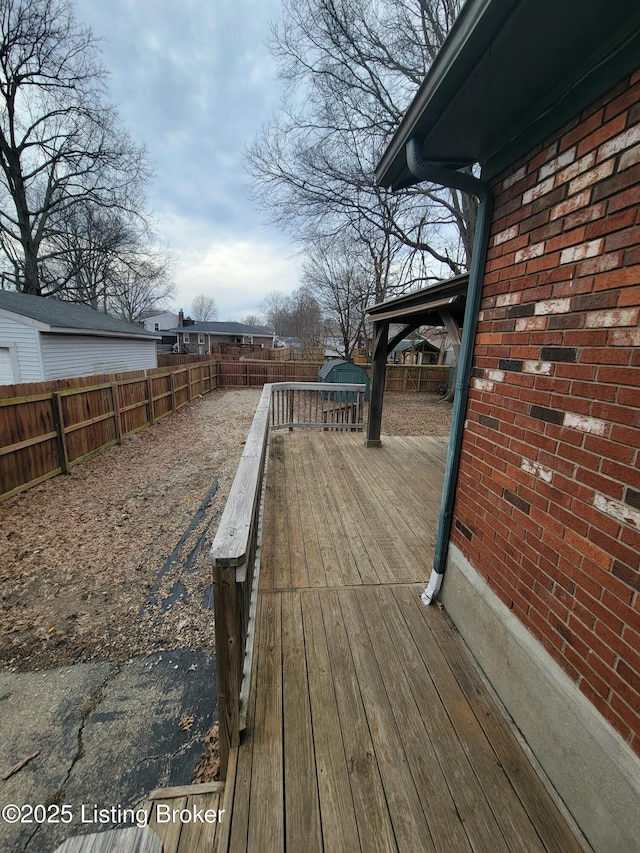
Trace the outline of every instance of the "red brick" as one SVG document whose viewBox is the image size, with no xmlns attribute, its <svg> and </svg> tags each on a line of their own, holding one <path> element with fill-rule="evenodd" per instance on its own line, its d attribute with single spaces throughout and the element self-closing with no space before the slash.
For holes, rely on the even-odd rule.
<svg viewBox="0 0 640 853">
<path fill-rule="evenodd" d="M 621 540 L 624 544 L 629 546 L 635 553 L 639 555 L 639 569 L 640 567 L 640 529 L 630 527 L 623 525 L 621 531 Z"/>
<path fill-rule="evenodd" d="M 630 287 L 626 287 L 621 290 L 618 302 L 618 307 L 627 307 L 629 306 L 634 307 L 640 305 L 640 285 Z"/>
<path fill-rule="evenodd" d="M 575 381 L 592 382 L 596 379 L 596 370 L 604 369 L 591 364 L 578 364 L 558 362 L 556 365 L 555 375 L 562 378 L 567 378 Z M 572 411 L 571 402 L 567 401 L 565 405 L 566 409 Z"/>
<path fill-rule="evenodd" d="M 597 400 L 609 402 L 616 402 L 616 396 L 619 390 L 615 387 L 595 382 L 574 382 L 571 386 L 571 394 L 573 398 L 577 397 L 584 398 L 585 402 L 593 400 Z M 579 410 L 572 400 L 572 410 L 584 414 L 590 414 L 591 409 L 589 405 Z"/>
<path fill-rule="evenodd" d="M 527 261 L 526 266 L 527 274 L 557 267 L 560 262 L 560 252 L 555 252 L 553 253 L 549 253 L 533 260 Z"/>
<path fill-rule="evenodd" d="M 635 448 L 640 447 L 640 428 L 629 427 L 622 424 L 615 424 L 612 428 L 611 439 L 615 442 L 628 447 Z"/>
<path fill-rule="evenodd" d="M 568 229 L 577 227 L 599 219 L 605 216 L 607 211 L 607 202 L 602 201 L 596 204 L 591 204 L 589 207 L 578 210 L 573 213 L 564 218 L 564 227 Z"/>
<path fill-rule="evenodd" d="M 623 624 L 627 625 L 640 630 L 640 613 L 634 612 L 633 608 L 629 606 L 627 602 L 621 600 L 609 590 L 605 588 L 602 600 L 604 605 L 621 620 Z M 612 577 L 612 582 L 625 587 L 625 593 L 631 601 L 634 594 L 622 581 Z"/>
<path fill-rule="evenodd" d="M 636 211 L 633 209 L 626 209 L 596 222 L 591 223 L 586 227 L 585 232 L 586 239 L 591 239 L 602 236 L 613 235 L 620 233 L 625 233 L 625 229 L 630 229 L 635 224 L 636 218 Z M 623 247 L 630 245 L 632 241 L 627 241 Z M 614 247 L 619 249 L 619 246 Z"/>
<path fill-rule="evenodd" d="M 601 126 L 588 136 L 578 142 L 577 155 L 579 158 L 588 152 L 596 149 L 604 142 L 612 138 L 623 131 L 626 125 L 626 116 L 617 116 Z"/>
<path fill-rule="evenodd" d="M 637 485 L 638 477 L 638 472 L 636 468 L 603 458 L 601 467 L 602 473 L 606 476 L 619 480 L 622 484 Z"/>
<path fill-rule="evenodd" d="M 594 113 L 587 119 L 581 122 L 573 129 L 563 135 L 560 142 L 560 149 L 565 150 L 581 140 L 583 140 L 592 134 L 602 125 L 604 114 L 602 108 Z"/>
<path fill-rule="evenodd" d="M 604 366 L 598 367 L 598 382 L 610 382 L 617 385 L 640 385 L 640 370 L 634 367 Z"/>
<path fill-rule="evenodd" d="M 626 250 L 623 256 L 623 264 L 626 266 L 632 266 L 640 264 L 640 247 L 635 247 Z"/>
<path fill-rule="evenodd" d="M 596 347 L 598 348 L 585 347 L 580 350 L 579 358 L 581 363 L 596 364 L 623 365 L 627 365 L 629 361 L 630 353 L 628 349 L 622 348 Z"/>
<path fill-rule="evenodd" d="M 602 347 L 606 346 L 608 333 L 606 329 L 587 329 L 583 330 L 569 331 L 564 335 L 563 346 L 586 347 Z"/>
<path fill-rule="evenodd" d="M 576 596 L 587 608 L 591 610 L 596 617 L 597 621 L 596 626 L 596 632 L 599 639 L 603 639 L 603 636 L 606 636 L 608 631 L 620 636 L 625 623 L 615 615 L 598 600 L 587 594 L 578 586 L 576 592 Z M 592 641 L 592 647 L 596 653 L 598 653 L 594 638 Z M 603 641 L 603 645 L 610 651 L 608 644 Z M 605 653 L 601 656 L 605 657 Z"/>
<path fill-rule="evenodd" d="M 607 211 L 609 215 L 630 206 L 637 206 L 640 202 L 640 183 L 623 192 L 621 192 L 609 199 L 607 205 Z"/>
<path fill-rule="evenodd" d="M 587 451 L 598 454 L 603 458 L 612 459 L 624 464 L 630 464 L 633 460 L 635 456 L 635 449 L 631 446 L 609 440 L 598 436 L 590 435 L 585 437 L 584 447 Z"/>
<path fill-rule="evenodd" d="M 613 557 L 627 564 L 632 565 L 637 562 L 637 552 L 617 540 L 615 540 L 593 527 L 590 534 L 591 540 L 602 549 L 609 552 Z"/>
<path fill-rule="evenodd" d="M 599 472 L 590 470 L 582 465 L 576 472 L 576 480 L 604 494 L 617 500 L 622 500 L 623 496 L 623 485 L 604 478 Z"/>
<path fill-rule="evenodd" d="M 603 699 L 608 700 L 611 690 L 609 681 L 601 678 L 591 669 L 583 664 L 581 671 L 581 675 L 583 680 L 581 683 L 581 688 L 585 681 L 589 684 L 596 693 L 599 696 Z"/>
<path fill-rule="evenodd" d="M 640 99 L 640 93 L 637 86 L 632 85 L 622 94 L 606 105 L 604 112 L 604 116 L 605 120 L 609 120 L 619 113 L 624 112 L 630 107 L 637 103 Z"/>
<path fill-rule="evenodd" d="M 637 389 L 629 387 L 624 388 L 620 388 L 618 392 L 616 402 L 621 405 L 627 407 L 632 407 L 636 408 L 639 404 L 639 393 Z"/>
<path fill-rule="evenodd" d="M 581 277 L 584 276 L 590 276 L 616 269 L 623 267 L 623 260 L 624 256 L 622 251 L 618 251 L 600 255 L 597 257 L 587 259 L 578 263 L 576 267 L 576 274 Z"/>
<path fill-rule="evenodd" d="M 545 251 L 549 252 L 580 244 L 585 240 L 585 228 L 583 227 L 564 232 L 560 235 L 547 240 Z"/>
<path fill-rule="evenodd" d="M 569 624 L 570 629 L 574 631 L 597 655 L 605 660 L 610 660 L 612 666 L 615 658 L 610 648 L 590 629 L 586 627 L 580 619 L 576 618 L 574 609 L 574 614 L 570 615 Z M 584 609 L 589 612 L 590 602 Z"/>
</svg>

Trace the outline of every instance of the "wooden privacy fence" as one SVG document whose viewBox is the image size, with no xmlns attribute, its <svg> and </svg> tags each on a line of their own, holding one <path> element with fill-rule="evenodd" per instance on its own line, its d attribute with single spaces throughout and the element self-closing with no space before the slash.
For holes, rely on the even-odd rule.
<svg viewBox="0 0 640 853">
<path fill-rule="evenodd" d="M 220 381 L 221 387 L 261 387 L 268 383 L 287 382 L 317 382 L 319 370 L 324 362 L 302 362 L 298 361 L 280 362 L 264 360 L 243 359 L 233 362 L 221 362 L 220 369 Z"/>
<path fill-rule="evenodd" d="M 91 455 L 116 443 L 121 443 L 124 437 L 156 422 L 177 410 L 192 399 L 219 386 L 217 361 L 181 365 L 171 370 L 159 368 L 127 374 L 115 374 L 111 380 L 91 385 L 53 390 L 0 400 L 0 501 L 60 473 L 67 473 L 71 467 Z"/>
<path fill-rule="evenodd" d="M 280 361 L 265 357 L 264 353 L 271 352 L 277 353 L 281 350 L 264 350 L 260 358 L 253 357 L 234 360 L 224 360 L 220 362 L 220 387 L 262 387 L 266 384 L 286 382 L 314 382 L 318 380 L 319 371 L 325 362 L 321 359 L 305 361 Z M 388 364 L 386 374 L 385 390 L 390 391 L 424 392 L 436 391 L 447 385 L 449 373 L 449 366 L 425 365 L 396 365 Z M 193 363 L 204 356 L 162 356 L 163 363 L 170 364 L 174 359 L 184 363 Z M 371 376 L 370 365 L 363 363 L 363 366 Z"/>
<path fill-rule="evenodd" d="M 386 374 L 385 391 L 398 391 L 421 392 L 436 391 L 447 385 L 449 374 L 449 366 L 427 365 L 387 365 Z"/>
</svg>

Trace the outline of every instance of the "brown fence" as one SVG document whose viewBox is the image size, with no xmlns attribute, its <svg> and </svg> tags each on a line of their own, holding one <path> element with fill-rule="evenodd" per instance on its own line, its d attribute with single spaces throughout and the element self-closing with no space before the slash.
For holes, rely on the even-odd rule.
<svg viewBox="0 0 640 853">
<path fill-rule="evenodd" d="M 400 365 L 387 365 L 385 391 L 406 391 L 421 392 L 436 391 L 447 385 L 449 374 L 449 366 L 425 365 L 416 366 Z"/>
<path fill-rule="evenodd" d="M 297 347 L 285 346 L 275 348 L 264 348 L 258 352 L 250 356 L 250 358 L 280 362 L 285 361 L 311 361 L 324 362 L 324 347 Z"/>
<path fill-rule="evenodd" d="M 323 362 L 281 362 L 243 359 L 235 362 L 220 362 L 220 383 L 222 387 L 261 387 L 265 384 L 290 381 L 295 382 L 318 382 L 318 374 Z"/>
<path fill-rule="evenodd" d="M 209 361 L 178 366 L 172 369 L 162 368 L 128 373 L 7 387 L 0 391 L 4 399 L 0 399 L 0 501 L 60 473 L 66 473 L 74 465 L 96 452 L 113 444 L 122 442 L 123 437 L 162 419 L 196 397 L 219 386 L 218 362 Z"/>
<path fill-rule="evenodd" d="M 220 362 L 220 386 L 225 387 L 261 387 L 265 384 L 281 382 L 317 382 L 319 370 L 324 365 L 323 361 L 302 362 L 298 361 L 282 362 L 243 359 L 235 362 Z M 418 366 L 398 365 L 387 365 L 385 391 L 398 391 L 421 392 L 436 391 L 447 385 L 449 373 L 449 366 L 425 365 Z M 370 375 L 370 365 L 363 365 Z"/>
</svg>

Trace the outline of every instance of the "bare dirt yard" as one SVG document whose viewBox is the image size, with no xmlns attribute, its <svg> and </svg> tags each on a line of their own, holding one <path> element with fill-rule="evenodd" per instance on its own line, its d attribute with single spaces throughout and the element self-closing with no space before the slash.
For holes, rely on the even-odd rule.
<svg viewBox="0 0 640 853">
<path fill-rule="evenodd" d="M 59 476 L 0 504 L 0 667 L 16 672 L 35 671 L 88 660 L 123 662 L 138 654 L 177 648 L 214 650 L 214 635 L 209 550 L 260 394 L 258 389 L 216 391 L 182 408 L 180 412 L 75 467 L 69 476 Z M 447 435 L 450 427 L 451 405 L 427 394 L 386 394 L 382 433 Z"/>
</svg>

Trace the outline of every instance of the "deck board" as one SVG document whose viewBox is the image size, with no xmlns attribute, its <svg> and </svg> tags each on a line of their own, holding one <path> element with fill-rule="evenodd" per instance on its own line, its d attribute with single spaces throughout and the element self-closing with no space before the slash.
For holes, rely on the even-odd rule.
<svg viewBox="0 0 640 853">
<path fill-rule="evenodd" d="M 425 608 L 418 598 L 430 570 L 446 453 L 446 441 L 427 437 L 386 439 L 382 448 L 363 448 L 361 436 L 331 432 L 279 434 L 270 454 L 252 686 L 245 733 L 225 798 L 231 812 L 218 853 L 293 850 L 362 853 L 396 851 L 573 853 L 582 849 L 501 714 L 458 633 L 438 607 Z"/>
</svg>

